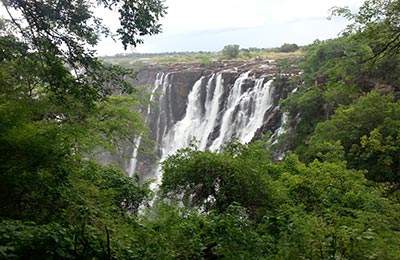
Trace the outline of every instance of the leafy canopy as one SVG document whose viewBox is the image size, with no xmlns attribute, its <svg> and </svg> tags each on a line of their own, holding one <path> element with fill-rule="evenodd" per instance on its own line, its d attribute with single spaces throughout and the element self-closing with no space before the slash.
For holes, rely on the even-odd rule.
<svg viewBox="0 0 400 260">
<path fill-rule="evenodd" d="M 93 49 L 102 35 L 111 36 L 111 33 L 93 13 L 95 7 L 99 5 L 120 12 L 121 28 L 117 32 L 125 48 L 130 44 L 136 45 L 142 41 L 140 37 L 161 31 L 157 20 L 166 12 L 161 0 L 119 1 L 57 0 L 31 1 L 8 0 L 0 2 L 9 19 L 0 21 L 0 230 L 0 255 L 0 259 L 112 259 L 119 247 L 116 233 L 120 224 L 129 222 L 132 214 L 137 213 L 139 206 L 146 201 L 148 190 L 146 185 L 139 185 L 138 180 L 129 178 L 116 168 L 100 166 L 90 160 L 91 154 L 95 154 L 101 146 L 115 149 L 145 132 L 145 128 L 140 113 L 131 109 L 142 105 L 142 93 L 128 82 L 135 76 L 130 70 L 115 66 L 105 65 L 96 58 Z"/>
<path fill-rule="evenodd" d="M 240 51 L 239 48 L 240 46 L 235 44 L 225 45 L 221 52 L 224 57 L 228 59 L 233 59 L 238 57 Z"/>
</svg>

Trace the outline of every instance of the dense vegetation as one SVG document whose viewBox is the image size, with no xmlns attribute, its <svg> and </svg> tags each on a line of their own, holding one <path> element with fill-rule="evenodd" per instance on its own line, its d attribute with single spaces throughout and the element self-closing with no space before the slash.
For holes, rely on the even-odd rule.
<svg viewBox="0 0 400 260">
<path fill-rule="evenodd" d="M 400 1 L 379 0 L 366 2 L 357 14 L 352 14 L 346 9 L 336 9 L 333 14 L 342 15 L 353 21 L 341 38 L 316 42 L 304 48 L 301 77 L 292 80 L 293 87 L 299 87 L 281 105 L 289 116 L 287 124 L 288 131 L 277 144 L 270 144 L 267 138 L 245 146 L 234 141 L 222 147 L 218 153 L 197 150 L 195 143 L 171 156 L 163 164 L 163 180 L 156 198 L 149 203 L 152 194 L 147 185 L 126 177 L 118 168 L 100 166 L 92 159 L 99 149 L 118 149 L 119 144 L 143 134 L 145 130 L 139 114 L 129 109 L 141 104 L 143 94 L 122 79 L 131 75 L 128 69 L 102 64 L 86 46 L 95 46 L 101 33 L 110 33 L 90 12 L 92 3 L 88 1 L 2 1 L 9 14 L 18 9 L 23 17 L 1 21 L 0 53 L 0 259 L 341 259 L 400 259 L 400 107 L 399 98 L 400 38 L 399 23 Z M 96 1 L 110 9 L 121 10 L 121 28 L 118 32 L 124 45 L 141 43 L 137 35 L 157 33 L 160 29 L 156 20 L 165 13 L 161 0 L 120 1 Z M 275 161 L 276 152 L 286 149 L 284 161 Z M 289 44 L 281 49 L 297 47 Z"/>
<path fill-rule="evenodd" d="M 136 179 L 129 179 L 119 170 L 98 165 L 91 160 L 100 149 L 117 150 L 119 145 L 134 137 L 142 134 L 145 129 L 139 114 L 129 108 L 141 104 L 141 92 L 122 79 L 135 76 L 131 71 L 115 66 L 106 65 L 98 60 L 88 46 L 95 46 L 102 34 L 111 35 L 110 31 L 92 14 L 94 2 L 75 0 L 43 1 L 29 1 L 11 0 L 2 2 L 2 7 L 9 15 L 9 20 L 1 20 L 0 51 L 0 259 L 111 259 L 119 246 L 114 238 L 119 226 L 130 221 L 129 212 L 136 213 L 140 204 L 147 198 L 148 191 L 145 186 L 139 186 Z M 129 1 L 103 0 L 96 4 L 121 12 L 121 26 L 118 33 L 124 46 L 140 43 L 139 35 L 156 33 L 161 29 L 157 19 L 165 13 L 160 0 Z M 112 95 L 120 92 L 126 95 Z"/>
</svg>

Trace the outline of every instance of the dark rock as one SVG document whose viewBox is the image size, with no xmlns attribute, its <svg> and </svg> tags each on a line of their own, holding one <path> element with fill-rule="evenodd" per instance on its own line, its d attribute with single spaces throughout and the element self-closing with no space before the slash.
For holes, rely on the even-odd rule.
<svg viewBox="0 0 400 260">
<path fill-rule="evenodd" d="M 166 66 L 152 65 L 140 69 L 137 78 L 133 83 L 138 86 L 148 86 L 149 91 L 154 89 L 157 76 L 163 74 L 165 85 L 157 88 L 156 93 L 152 95 L 154 103 L 150 105 L 151 114 L 147 115 L 148 107 L 141 108 L 143 115 L 147 117 L 146 122 L 149 128 L 148 138 L 152 141 L 148 142 L 142 142 L 141 147 L 146 153 L 140 152 L 137 157 L 136 171 L 142 179 L 154 177 L 156 167 L 161 155 L 161 150 L 162 139 L 164 135 L 175 123 L 183 118 L 185 114 L 188 102 L 188 96 L 197 80 L 201 79 L 199 101 L 202 106 L 200 110 L 204 115 L 206 101 L 212 99 L 216 84 L 216 77 L 211 78 L 213 73 L 219 72 L 222 78 L 224 88 L 222 97 L 219 101 L 218 108 L 218 115 L 216 119 L 216 126 L 209 135 L 207 141 L 208 147 L 220 135 L 222 118 L 221 113 L 226 107 L 229 94 L 236 80 L 242 73 L 249 72 L 251 77 L 245 80 L 241 86 L 241 94 L 254 87 L 256 80 L 254 79 L 264 78 L 263 84 L 275 76 L 276 70 L 275 63 L 269 61 L 257 60 L 244 62 L 238 61 L 231 61 L 223 63 L 219 62 L 215 62 L 206 67 L 198 64 L 175 64 Z M 274 84 L 273 104 L 264 117 L 263 126 L 258 129 L 253 139 L 258 139 L 264 134 L 270 131 L 274 133 L 280 125 L 281 115 L 279 108 L 279 101 L 282 97 L 286 97 L 288 93 L 290 82 L 281 76 L 278 81 Z M 244 111 L 240 111 L 240 107 L 236 107 L 232 117 L 237 117 L 245 114 L 247 119 L 254 109 L 254 100 L 245 106 Z M 125 158 L 133 153 L 133 148 L 128 145 L 124 148 Z M 121 166 L 127 170 L 130 164 L 125 160 L 125 162 L 120 162 Z M 108 155 L 107 163 L 119 159 Z M 210 89 L 207 92 L 207 85 L 211 79 Z M 166 94 L 160 96 L 163 91 Z"/>
</svg>

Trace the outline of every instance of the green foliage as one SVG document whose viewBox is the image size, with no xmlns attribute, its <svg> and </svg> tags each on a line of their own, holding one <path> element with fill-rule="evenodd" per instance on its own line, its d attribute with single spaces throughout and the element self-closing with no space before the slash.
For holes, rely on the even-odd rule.
<svg viewBox="0 0 400 260">
<path fill-rule="evenodd" d="M 306 52 L 303 64 L 302 86 L 282 102 L 282 106 L 289 114 L 288 128 L 292 131 L 286 134 L 285 140 L 299 156 L 289 152 L 283 162 L 275 162 L 270 159 L 269 145 L 262 143 L 243 145 L 233 143 L 221 149 L 220 153 L 202 152 L 193 147 L 181 150 L 163 163 L 164 176 L 161 186 L 161 198 L 173 203 L 181 201 L 178 226 L 192 226 L 196 235 L 194 243 L 197 247 L 182 246 L 192 253 L 190 257 L 196 259 L 205 252 L 199 248 L 207 248 L 216 259 L 221 254 L 232 259 L 399 259 L 398 250 L 400 246 L 399 233 L 397 226 L 400 219 L 398 194 L 399 150 L 399 105 L 395 95 L 381 95 L 398 89 L 398 61 L 397 56 L 398 28 L 397 1 L 366 1 L 357 17 L 358 31 L 340 38 L 322 42 L 318 41 L 304 48 Z M 178 231 L 174 236 L 182 236 L 174 221 L 160 225 Z M 225 241 L 234 242 L 229 246 L 236 249 L 233 254 L 224 247 Z M 159 224 L 163 214 L 159 210 L 156 216 L 150 215 Z M 236 242 L 238 237 L 258 247 L 248 247 L 244 243 Z M 209 222 L 216 223 L 216 229 L 207 229 Z M 232 219 L 227 218 L 233 208 L 237 212 Z M 205 234 L 198 230 L 200 225 L 210 233 Z M 375 88 L 380 89 L 382 93 L 370 91 Z M 227 228 L 223 223 L 227 223 L 235 228 Z M 197 211 L 187 212 L 189 206 Z M 381 3 L 383 10 L 378 9 Z"/>
<path fill-rule="evenodd" d="M 288 147 L 295 149 L 303 149 L 307 136 L 313 132 L 317 123 L 323 121 L 326 117 L 326 112 L 325 99 L 323 91 L 317 88 L 302 88 L 300 90 L 290 94 L 288 98 L 282 101 L 282 108 L 289 113 L 288 127 L 294 131 L 292 132 L 284 134 L 282 142 L 286 142 Z"/>
<path fill-rule="evenodd" d="M 310 161 L 315 158 L 332 160 L 331 155 L 343 145 L 343 158 L 349 162 L 349 166 L 359 169 L 367 169 L 369 178 L 374 180 L 387 181 L 393 181 L 397 178 L 393 174 L 397 168 L 392 152 L 399 151 L 395 140 L 397 135 L 394 131 L 381 133 L 379 129 L 389 128 L 384 122 L 386 114 L 386 108 L 383 100 L 376 100 L 370 103 L 363 109 L 358 107 L 352 108 L 352 104 L 360 98 L 375 89 L 384 94 L 393 93 L 397 99 L 399 86 L 398 29 L 395 25 L 398 19 L 397 13 L 399 5 L 396 1 L 366 1 L 357 14 L 352 14 L 348 9 L 340 8 L 334 8 L 333 15 L 341 15 L 353 21 L 341 38 L 325 41 L 316 41 L 311 45 L 304 48 L 306 54 L 301 66 L 304 71 L 302 78 L 304 82 L 299 91 L 290 95 L 288 99 L 283 102 L 283 108 L 289 112 L 289 127 L 295 131 L 286 137 L 287 146 L 294 150 L 304 159 Z M 355 109 L 364 119 L 357 123 L 351 117 L 345 122 L 335 121 L 337 133 L 330 129 L 316 130 L 318 133 L 309 150 L 310 137 L 318 123 L 329 119 L 333 116 L 334 121 L 339 117 L 333 114 L 339 108 L 338 114 L 344 109 L 340 106 L 348 106 L 349 111 Z M 341 129 L 349 130 L 348 125 L 360 128 L 363 134 L 352 136 Z M 392 120 L 393 116 L 388 115 L 388 120 Z M 341 137 L 336 136 L 341 132 Z M 379 115 L 379 119 L 374 116 Z"/>
<path fill-rule="evenodd" d="M 61 224 L 54 223 L 43 225 L 37 225 L 33 222 L 7 221 L 2 221 L 0 224 L 0 229 L 2 230 L 2 234 L 0 237 L 0 257 L 3 259 L 77 259 L 73 249 L 74 245 L 73 236 L 70 231 L 60 225 Z"/>
<path fill-rule="evenodd" d="M 358 34 L 358 36 L 369 39 L 369 43 L 375 42 L 374 53 L 378 55 L 390 55 L 391 52 L 396 52 L 400 46 L 399 45 L 399 34 L 397 26 L 399 19 L 400 4 L 396 1 L 381 0 L 369 1 L 364 2 L 360 9 L 357 13 L 353 13 L 347 8 L 334 8 L 332 11 L 332 15 L 342 16 L 354 23 L 349 25 L 344 33 L 351 34 Z"/>
<path fill-rule="evenodd" d="M 35 176 L 25 184 L 25 188 L 30 191 L 24 193 L 25 203 L 29 208 L 17 207 L 18 212 L 2 211 L 1 231 L 6 231 L 0 239 L 2 259 L 50 259 L 54 257 L 58 259 L 90 259 L 94 258 L 108 259 L 118 250 L 116 245 L 112 247 L 108 244 L 113 243 L 119 231 L 119 225 L 129 221 L 128 212 L 135 213 L 147 197 L 148 191 L 147 187 L 140 187 L 136 180 L 129 178 L 112 168 L 101 167 L 92 162 L 82 163 L 71 168 L 69 173 L 61 183 L 60 180 L 49 183 L 51 176 Z M 22 219 L 19 221 L 6 219 Z M 14 196 L 15 192 L 9 195 Z M 55 191 L 54 197 L 51 197 Z"/>
<path fill-rule="evenodd" d="M 363 62 L 372 56 L 371 48 L 363 42 L 357 41 L 352 38 L 341 37 L 336 39 L 324 41 L 325 42 L 316 41 L 311 45 L 306 47 L 306 56 L 300 67 L 304 70 L 306 84 L 312 84 L 321 88 L 329 87 L 329 85 L 333 83 L 345 85 L 354 84 L 360 81 L 364 74 L 368 66 Z"/>
<path fill-rule="evenodd" d="M 268 176 L 259 171 L 261 167 L 268 163 L 268 154 L 261 149 L 259 151 L 254 148 L 252 149 L 234 142 L 223 149 L 222 153 L 214 153 L 209 151 L 203 152 L 199 151 L 194 147 L 184 149 L 173 155 L 163 162 L 163 179 L 161 187 L 162 194 L 171 199 L 182 199 L 184 205 L 198 207 L 206 211 L 215 210 L 220 213 L 224 212 L 232 203 L 238 203 L 248 210 L 254 217 L 258 209 L 267 209 L 275 199 L 265 199 L 272 195 L 268 190 L 273 188 L 271 184 L 271 180 Z M 249 163 L 256 160 L 257 164 Z"/>
<path fill-rule="evenodd" d="M 228 45 L 224 46 L 224 47 L 221 52 L 223 56 L 224 57 L 228 59 L 233 59 L 238 57 L 240 50 L 239 51 L 240 46 L 235 44 L 236 45 Z"/>
<path fill-rule="evenodd" d="M 400 64 L 398 60 L 398 1 L 366 1 L 357 14 L 351 14 L 348 9 L 336 9 L 334 13 L 342 15 L 354 21 L 341 38 L 322 42 L 318 41 L 304 48 L 306 57 L 301 65 L 304 71 L 302 78 L 304 83 L 297 92 L 291 94 L 282 104 L 284 109 L 289 112 L 289 127 L 292 131 L 283 139 L 300 157 L 289 154 L 281 166 L 284 171 L 281 175 L 290 203 L 281 206 L 275 215 L 266 218 L 265 227 L 266 233 L 273 234 L 277 259 L 385 259 L 398 258 L 395 248 L 398 247 L 399 240 L 392 235 L 397 232 L 394 226 L 399 217 L 395 211 L 398 206 L 399 138 L 398 69 Z M 375 181 L 370 183 L 363 177 L 363 172 L 369 180 Z M 300 161 L 308 162 L 309 166 L 303 165 Z M 369 185 L 380 187 L 380 191 Z M 379 186 L 376 182 L 386 182 Z M 380 93 L 370 90 L 377 89 Z"/>
<path fill-rule="evenodd" d="M 299 161 L 297 155 L 289 154 L 283 163 L 271 163 L 265 144 L 259 141 L 257 144 L 245 146 L 234 143 L 222 148 L 222 154 L 198 151 L 192 147 L 181 151 L 167 160 L 164 165 L 165 174 L 161 188 L 168 198 L 178 201 L 182 198 L 185 205 L 194 207 L 195 211 L 182 206 L 178 211 L 169 205 L 166 212 L 165 205 L 149 213 L 146 225 L 156 225 L 161 234 L 173 234 L 163 238 L 165 248 L 172 249 L 170 253 L 177 257 L 186 252 L 185 258 L 198 259 L 207 251 L 215 257 L 223 255 L 230 259 L 338 259 L 398 259 L 397 249 L 400 244 L 398 237 L 397 225 L 399 204 L 393 200 L 384 197 L 380 190 L 370 187 L 361 170 L 348 170 L 345 162 L 336 157 L 333 162 L 313 162 L 308 166 Z M 234 194 L 223 193 L 227 188 L 214 182 L 222 177 L 229 178 L 230 185 L 236 185 L 241 196 L 236 198 Z M 219 211 L 217 199 L 211 200 L 207 191 L 216 193 L 215 198 L 222 200 L 218 193 L 231 195 L 223 201 L 226 205 L 223 211 Z M 270 201 L 265 205 L 261 204 L 250 207 L 253 198 L 248 195 L 247 186 L 255 193 L 260 201 Z M 192 231 L 190 238 L 186 237 L 187 228 Z M 239 167 L 245 171 L 234 170 Z M 173 240 L 173 245 L 168 244 Z M 268 181 L 263 182 L 260 178 Z"/>
<path fill-rule="evenodd" d="M 102 35 L 110 33 L 93 14 L 94 3 L 90 1 L 61 1 L 2 1 L 2 5 L 9 16 L 9 20 L 1 22 L 0 43 L 0 249 L 0 259 L 112 259 L 118 249 L 114 243 L 119 224 L 128 222 L 138 211 L 139 206 L 146 202 L 149 191 L 146 185 L 139 185 L 137 180 L 128 178 L 121 172 L 110 167 L 102 167 L 89 160 L 91 153 L 97 152 L 100 147 L 114 148 L 135 137 L 143 134 L 145 128 L 139 114 L 131 109 L 142 104 L 141 91 L 127 82 L 135 75 L 129 70 L 101 63 L 87 46 L 95 46 Z M 120 10 L 122 30 L 118 31 L 125 46 L 142 42 L 137 36 L 159 32 L 158 18 L 165 12 L 161 1 L 101 1 L 97 3 L 112 9 Z M 16 13 L 21 14 L 17 19 L 12 16 Z"/>
<path fill-rule="evenodd" d="M 292 175 L 287 170 L 282 176 L 282 181 L 287 185 L 290 198 L 293 202 L 282 206 L 279 215 L 290 228 L 282 231 L 279 241 L 286 242 L 279 250 L 285 255 L 284 259 L 302 257 L 312 257 L 320 259 L 332 259 L 339 258 L 350 259 L 374 257 L 378 259 L 390 258 L 395 252 L 390 248 L 399 243 L 398 239 L 392 239 L 388 233 L 387 227 L 394 227 L 386 212 L 393 210 L 379 192 L 367 186 L 367 182 L 362 173 L 352 170 L 347 170 L 345 164 L 340 162 L 328 163 L 313 162 L 307 168 L 289 157 L 290 169 L 296 168 L 302 170 L 301 174 Z"/>
<path fill-rule="evenodd" d="M 230 259 L 246 259 L 259 258 L 263 259 L 267 252 L 263 238 L 259 236 L 251 221 L 246 218 L 247 215 L 243 209 L 236 205 L 232 205 L 223 214 L 216 214 L 212 211 L 207 214 L 202 214 L 195 210 L 188 208 L 182 208 L 170 203 L 166 204 L 158 201 L 139 221 L 140 225 L 126 229 L 125 238 L 120 241 L 127 243 L 121 249 L 116 256 L 117 259 L 213 259 L 222 257 Z"/>
<path fill-rule="evenodd" d="M 240 49 L 240 51 L 239 56 L 244 58 L 245 59 L 250 59 L 252 58 L 252 54 L 250 50 L 248 49 Z"/>
<path fill-rule="evenodd" d="M 334 8 L 331 14 L 342 16 L 351 21 L 352 21 L 343 34 L 351 35 L 354 40 L 368 44 L 372 51 L 372 55 L 365 61 L 368 66 L 368 71 L 372 77 L 386 83 L 390 84 L 398 90 L 398 86 L 400 82 L 399 75 L 399 66 L 400 33 L 398 29 L 400 6 L 399 1 L 379 0 L 365 1 L 357 13 L 352 13 L 348 8 Z"/>
<path fill-rule="evenodd" d="M 348 162 L 350 167 L 368 170 L 367 177 L 376 181 L 386 181 L 398 183 L 399 179 L 398 173 L 399 169 L 399 133 L 400 120 L 399 115 L 400 106 L 398 101 L 394 101 L 392 96 L 382 96 L 376 92 L 372 92 L 366 96 L 361 98 L 350 107 L 340 107 L 333 116 L 331 120 L 321 123 L 317 127 L 315 133 L 311 139 L 311 144 L 308 154 L 312 155 L 316 155 L 317 151 L 324 153 L 327 151 L 319 150 L 318 145 L 324 142 L 331 143 L 340 142 L 344 149 L 345 153 L 345 158 Z"/>
<path fill-rule="evenodd" d="M 106 63 L 117 64 L 121 66 L 136 70 L 140 69 L 144 67 L 154 65 L 154 63 L 166 65 L 170 64 L 181 63 L 197 64 L 204 67 L 211 66 L 219 66 L 219 61 L 226 59 L 221 52 L 178 52 L 156 53 L 143 53 L 117 54 L 113 56 L 100 57 Z M 277 52 L 275 48 L 269 49 L 264 49 L 250 48 L 248 49 L 240 49 L 238 56 L 235 60 L 240 60 L 242 61 L 255 59 L 270 60 L 274 60 L 278 61 L 283 59 L 290 60 L 291 64 L 298 64 L 298 60 L 303 56 L 303 52 L 299 51 L 292 53 Z"/>
<path fill-rule="evenodd" d="M 89 153 L 92 151 L 98 151 L 105 148 L 113 153 L 117 153 L 118 149 L 122 149 L 127 140 L 130 144 L 134 144 L 134 138 L 138 136 L 143 136 L 143 140 L 146 140 L 143 134 L 148 130 L 145 125 L 144 127 L 142 115 L 136 110 L 131 109 L 134 108 L 138 108 L 143 102 L 139 99 L 139 95 L 128 95 L 130 96 L 114 95 L 116 96 L 111 96 L 102 102 L 98 103 L 94 112 L 88 117 L 84 125 L 75 125 L 73 129 L 74 132 L 83 134 L 80 138 L 81 142 L 76 147 L 76 149 L 80 149 L 84 152 Z"/>
<path fill-rule="evenodd" d="M 365 45 L 347 38 L 342 37 L 337 39 L 325 41 L 325 42 L 316 41 L 311 45 L 304 48 L 306 53 L 304 59 L 300 65 L 304 72 L 299 81 L 304 83 L 297 92 L 289 94 L 288 98 L 282 101 L 283 109 L 289 113 L 289 127 L 295 131 L 285 139 L 289 144 L 288 146 L 299 151 L 306 149 L 304 145 L 307 141 L 307 137 L 312 134 L 317 124 L 330 118 L 339 105 L 346 105 L 350 104 L 360 96 L 363 90 L 368 89 L 359 83 L 364 82 L 364 75 L 363 70 L 366 66 L 362 61 L 370 56 L 371 50 Z"/>
<path fill-rule="evenodd" d="M 77 205 L 82 205 L 89 204 L 95 206 L 99 212 L 108 210 L 124 215 L 128 213 L 137 213 L 139 207 L 147 198 L 149 191 L 147 184 L 139 185 L 137 179 L 127 177 L 120 171 L 112 167 L 103 167 L 93 162 L 89 162 L 80 164 L 82 165 L 77 169 L 77 172 L 71 173 L 70 179 L 69 181 L 71 189 L 76 189 L 78 190 L 66 193 L 66 196 L 79 194 L 79 192 L 93 192 L 93 195 L 87 195 L 83 193 L 82 196 L 77 196 L 78 200 L 74 202 Z M 67 201 L 75 201 L 75 197 L 70 197 Z M 83 198 L 88 198 L 88 201 L 79 201 Z M 104 201 L 105 205 L 99 205 Z"/>
<path fill-rule="evenodd" d="M 285 43 L 280 47 L 279 46 L 278 51 L 281 52 L 294 52 L 298 50 L 299 50 L 299 46 L 297 44 L 293 44 Z"/>
</svg>

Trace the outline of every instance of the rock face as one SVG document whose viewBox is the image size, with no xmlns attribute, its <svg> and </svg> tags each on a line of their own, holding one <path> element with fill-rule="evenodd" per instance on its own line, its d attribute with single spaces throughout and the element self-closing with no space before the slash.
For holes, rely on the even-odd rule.
<svg viewBox="0 0 400 260">
<path fill-rule="evenodd" d="M 279 109 L 279 100 L 287 96 L 287 84 L 280 84 L 274 83 L 275 65 L 273 61 L 254 61 L 249 62 L 216 63 L 211 66 L 203 67 L 194 64 L 176 65 L 165 67 L 150 67 L 140 71 L 136 84 L 151 86 L 151 104 L 145 112 L 146 122 L 150 130 L 148 137 L 155 142 L 140 143 L 141 148 L 153 153 L 139 153 L 136 158 L 132 160 L 128 171 L 130 175 L 136 173 L 143 179 L 157 177 L 159 170 L 157 163 L 179 149 L 187 146 L 195 138 L 200 149 L 216 150 L 227 141 L 235 139 L 245 143 L 258 138 L 269 131 L 273 133 L 281 126 L 282 114 Z"/>
</svg>

